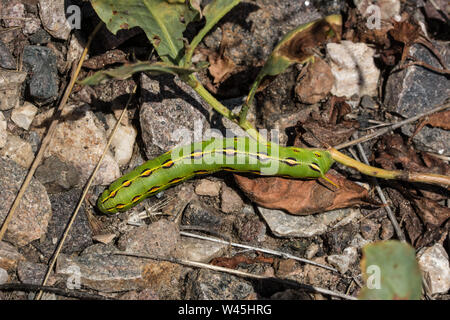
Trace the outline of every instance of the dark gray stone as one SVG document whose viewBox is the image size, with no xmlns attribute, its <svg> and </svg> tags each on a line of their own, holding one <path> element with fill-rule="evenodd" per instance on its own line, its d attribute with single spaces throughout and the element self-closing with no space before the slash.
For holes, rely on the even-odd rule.
<svg viewBox="0 0 450 320">
<path fill-rule="evenodd" d="M 35 177 L 46 187 L 48 193 L 56 193 L 60 192 L 65 191 L 78 184 L 80 174 L 77 169 L 73 166 L 61 161 L 58 157 L 52 156 L 45 160 L 37 169 L 35 173 Z"/>
<path fill-rule="evenodd" d="M 14 58 L 6 45 L 0 40 L 0 67 L 7 69 L 15 70 L 17 66 Z"/>
<path fill-rule="evenodd" d="M 49 223 L 45 239 L 35 243 L 35 247 L 47 257 L 47 258 L 51 256 L 60 240 L 66 226 L 81 195 L 81 191 L 78 189 L 73 189 L 69 191 L 51 195 L 49 196 L 52 207 L 53 213 L 52 217 Z M 85 210 L 84 205 L 83 204 L 68 234 L 61 252 L 69 254 L 81 251 L 92 244 L 92 234 Z"/>
<path fill-rule="evenodd" d="M 244 299 L 251 295 L 251 294 L 256 295 L 251 284 L 239 277 L 223 273 L 219 273 L 203 269 L 194 271 L 188 275 L 190 279 L 186 293 L 186 299 L 201 300 L 239 300 Z"/>
<path fill-rule="evenodd" d="M 193 200 L 187 207 L 184 212 L 182 220 L 182 225 L 189 225 L 203 227 L 214 230 L 218 230 L 222 224 L 224 216 L 214 208 L 203 205 L 198 201 Z"/>
<path fill-rule="evenodd" d="M 58 93 L 57 62 L 57 58 L 52 49 L 46 47 L 34 46 L 25 46 L 23 53 L 23 60 L 24 66 L 31 76 L 29 83 L 29 94 L 34 98 L 38 100 L 43 101 L 56 97 Z"/>
<path fill-rule="evenodd" d="M 39 30 L 28 38 L 31 43 L 34 44 L 45 44 L 51 41 L 51 35 L 43 29 L 39 29 Z"/>
<path fill-rule="evenodd" d="M 411 117 L 425 112 L 432 109 L 446 100 L 450 94 L 450 81 L 446 75 L 440 74 L 420 66 L 412 66 L 401 71 L 392 73 L 387 81 L 386 90 L 385 104 L 389 111 L 398 113 L 405 117 Z M 450 132 L 439 128 L 432 128 L 424 127 L 421 132 L 414 137 L 413 141 L 422 149 L 435 152 L 448 154 L 450 151 Z M 429 64 L 437 68 L 442 68 L 437 59 L 429 50 L 421 45 L 414 45 L 410 50 L 410 54 L 418 60 Z M 439 51 L 448 67 L 450 63 L 450 55 L 448 47 L 444 44 L 439 42 L 433 42 L 434 47 Z M 410 136 L 415 127 L 414 125 L 407 125 L 402 127 L 403 133 Z"/>
</svg>

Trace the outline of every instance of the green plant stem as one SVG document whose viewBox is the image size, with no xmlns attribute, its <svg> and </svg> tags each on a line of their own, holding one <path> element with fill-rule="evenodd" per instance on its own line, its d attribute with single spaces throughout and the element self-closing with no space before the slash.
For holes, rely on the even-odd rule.
<svg viewBox="0 0 450 320">
<path fill-rule="evenodd" d="M 245 102 L 243 105 L 239 115 L 239 124 L 242 125 L 246 120 L 248 112 L 249 107 L 253 102 L 254 97 L 262 79 L 262 78 L 259 74 L 252 86 Z"/>
<path fill-rule="evenodd" d="M 367 175 L 379 178 L 388 179 L 400 180 L 412 182 L 416 182 L 427 183 L 450 186 L 450 176 L 446 176 L 442 175 L 426 173 L 415 172 L 411 172 L 396 170 L 386 170 L 379 168 L 370 166 L 355 160 L 353 158 L 349 157 L 333 148 L 328 148 L 328 150 L 335 161 L 352 168 L 366 175 Z"/>
<path fill-rule="evenodd" d="M 238 125 L 244 130 L 253 138 L 258 141 L 266 141 L 258 132 L 249 121 L 246 120 L 241 123 L 237 117 L 226 107 L 221 103 L 213 96 L 207 90 L 198 80 L 194 75 L 190 75 L 185 81 L 210 105 L 213 109 L 226 118 L 232 121 Z"/>
</svg>

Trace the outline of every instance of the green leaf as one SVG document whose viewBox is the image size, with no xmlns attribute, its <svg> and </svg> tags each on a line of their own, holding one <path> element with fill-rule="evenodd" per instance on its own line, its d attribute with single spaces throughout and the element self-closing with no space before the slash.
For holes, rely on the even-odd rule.
<svg viewBox="0 0 450 320">
<path fill-rule="evenodd" d="M 420 269 L 416 259 L 414 248 L 408 244 L 397 241 L 381 241 L 376 243 L 367 245 L 363 248 L 363 258 L 361 262 L 361 268 L 366 285 L 360 292 L 359 299 L 374 300 L 417 300 L 421 298 L 422 286 L 422 278 Z"/>
<path fill-rule="evenodd" d="M 196 69 L 191 69 L 180 67 L 175 66 L 161 62 L 153 63 L 145 61 L 133 64 L 129 64 L 113 69 L 105 70 L 97 72 L 93 76 L 88 77 L 78 83 L 85 85 L 95 85 L 112 78 L 117 79 L 123 80 L 128 78 L 135 73 L 140 72 L 145 72 L 151 74 L 156 74 L 167 73 L 179 75 L 181 77 L 186 76 L 196 71 Z"/>
<path fill-rule="evenodd" d="M 239 0 L 213 0 L 206 5 L 202 13 L 206 20 L 206 24 L 199 32 L 192 41 L 187 52 L 185 61 L 186 61 L 185 65 L 189 65 L 191 61 L 192 55 L 194 51 L 197 46 L 208 32 L 214 27 L 219 20 L 235 6 L 241 1 Z"/>
<path fill-rule="evenodd" d="M 268 75 L 275 76 L 285 71 L 288 67 L 294 63 L 305 63 L 313 59 L 314 55 L 311 49 L 325 43 L 330 40 L 339 40 L 342 28 L 342 17 L 339 15 L 331 15 L 324 18 L 308 23 L 299 26 L 285 35 L 272 52 L 268 59 L 261 70 L 252 86 L 245 102 L 239 116 L 239 124 L 245 123 L 249 106 L 252 104 L 254 96 L 263 79 Z"/>
<path fill-rule="evenodd" d="M 194 20 L 198 16 L 198 12 L 190 7 L 185 1 L 177 0 L 91 0 L 93 8 L 112 33 L 116 34 L 119 29 L 126 29 L 138 26 L 142 28 L 160 56 L 165 61 L 177 64 L 180 60 L 183 54 L 184 45 L 183 40 L 183 34 L 187 24 Z"/>
<path fill-rule="evenodd" d="M 323 19 L 317 20 L 300 26 L 285 35 L 275 48 L 269 57 L 259 75 L 259 77 L 263 77 L 267 75 L 274 76 L 279 74 L 286 70 L 292 63 L 304 63 L 310 59 L 313 55 L 311 49 L 320 45 L 331 39 L 340 39 L 340 34 L 342 26 L 342 17 L 339 15 L 331 15 Z"/>
</svg>

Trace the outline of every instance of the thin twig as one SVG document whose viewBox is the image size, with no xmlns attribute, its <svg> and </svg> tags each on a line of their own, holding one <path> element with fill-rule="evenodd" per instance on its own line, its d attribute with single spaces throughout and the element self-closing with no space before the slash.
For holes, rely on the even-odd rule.
<svg viewBox="0 0 450 320">
<path fill-rule="evenodd" d="M 388 204 L 384 194 L 381 188 L 378 183 L 377 179 L 372 177 L 377 192 L 382 202 L 385 206 L 384 207 L 397 235 L 398 238 L 402 241 L 406 241 L 406 240 L 405 236 L 398 223 L 394 214 Z M 364 163 L 368 164 L 369 166 L 369 162 L 362 146 L 360 143 L 357 143 L 357 148 L 359 152 Z"/>
<path fill-rule="evenodd" d="M 425 116 L 444 110 L 450 107 L 450 103 L 442 104 L 431 110 L 410 118 L 404 120 L 393 124 L 386 128 L 377 131 L 373 133 L 351 141 L 344 143 L 338 145 L 333 148 L 337 150 L 341 149 L 363 142 L 370 140 L 387 133 L 406 124 L 413 122 Z"/>
<path fill-rule="evenodd" d="M 306 285 L 298 282 L 286 279 L 272 278 L 260 275 L 253 274 L 246 272 L 223 267 L 206 264 L 204 263 L 187 260 L 167 257 L 159 257 L 155 256 L 143 255 L 133 253 L 121 252 L 116 252 L 115 255 L 121 255 L 128 256 L 145 259 L 150 259 L 175 263 L 191 267 L 202 268 L 226 273 L 231 274 L 242 277 L 253 279 L 271 281 L 284 284 L 285 285 L 294 286 L 310 292 L 314 292 L 337 297 L 344 299 L 351 300 L 358 300 L 354 297 L 327 289 L 322 288 L 310 285 Z"/>
<path fill-rule="evenodd" d="M 252 246 L 236 243 L 214 238 L 203 236 L 187 232 L 180 231 L 180 235 L 209 241 L 229 245 L 234 247 L 252 250 L 277 256 L 289 259 L 297 260 L 298 261 L 309 264 L 329 270 L 338 273 L 340 272 L 338 270 L 329 266 L 325 265 L 306 259 L 302 258 L 286 253 L 270 249 L 260 248 Z"/>
<path fill-rule="evenodd" d="M 62 296 L 86 300 L 110 300 L 110 298 L 90 293 L 84 291 L 76 290 L 63 289 L 55 287 L 45 286 L 33 284 L 15 283 L 4 284 L 0 285 L 0 291 L 43 291 L 53 293 Z"/>
</svg>

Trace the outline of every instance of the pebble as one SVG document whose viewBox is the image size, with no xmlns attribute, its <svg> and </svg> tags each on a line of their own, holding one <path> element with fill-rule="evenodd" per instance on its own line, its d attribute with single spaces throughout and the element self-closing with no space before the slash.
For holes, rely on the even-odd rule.
<svg viewBox="0 0 450 320">
<path fill-rule="evenodd" d="M 335 78 L 335 81 L 331 93 L 336 96 L 349 98 L 355 96 L 362 97 L 363 95 L 376 96 L 380 72 L 375 66 L 373 57 L 376 51 L 369 47 L 364 43 L 355 43 L 345 40 L 338 43 L 329 43 L 326 47 L 330 62 L 332 72 Z"/>
<path fill-rule="evenodd" d="M 305 257 L 308 259 L 311 259 L 318 253 L 320 248 L 319 245 L 315 243 L 311 243 L 307 249 L 305 253 Z"/>
<path fill-rule="evenodd" d="M 54 98 L 58 95 L 57 59 L 55 54 L 52 49 L 45 47 L 28 45 L 30 46 L 25 46 L 23 53 L 23 59 L 24 67 L 30 72 L 31 76 L 29 83 L 29 92 L 30 96 L 39 101 L 45 101 Z"/>
<path fill-rule="evenodd" d="M 221 210 L 225 213 L 236 213 L 240 211 L 243 207 L 244 203 L 242 199 L 238 193 L 232 189 L 226 186 L 223 186 L 222 190 L 221 199 Z"/>
<path fill-rule="evenodd" d="M 0 241 L 0 268 L 2 268 L 8 270 L 13 270 L 16 268 L 19 261 L 24 260 L 24 258 L 13 245 L 3 241 Z"/>
<path fill-rule="evenodd" d="M 346 247 L 348 248 L 344 249 L 343 254 L 337 255 L 331 255 L 327 257 L 327 261 L 338 270 L 341 274 L 345 274 L 349 269 L 350 266 L 354 263 L 355 263 L 358 256 L 357 248 L 353 247 Z"/>
<path fill-rule="evenodd" d="M 26 130 L 29 130 L 31 124 L 38 110 L 38 108 L 32 104 L 28 102 L 25 102 L 22 106 L 13 110 L 11 116 L 11 120 L 17 125 L 22 128 Z"/>
<path fill-rule="evenodd" d="M 121 123 L 117 129 L 113 138 L 111 142 L 111 148 L 114 154 L 114 158 L 119 165 L 119 166 L 123 166 L 129 163 L 133 153 L 134 144 L 136 139 L 137 134 L 137 130 L 128 122 L 126 126 Z M 117 121 L 111 113 L 106 116 L 106 121 L 109 127 L 107 133 L 109 137 Z"/>
<path fill-rule="evenodd" d="M 33 177 L 7 229 L 4 239 L 13 244 L 19 246 L 23 246 L 34 240 L 40 239 L 45 233 L 52 213 L 51 204 L 44 186 Z M 27 172 L 13 161 L 2 158 L 0 158 L 0 180 L 4 185 L 0 197 L 0 224 L 2 224 L 15 198 Z"/>
<path fill-rule="evenodd" d="M 394 228 L 392 224 L 389 219 L 383 219 L 382 223 L 381 224 L 381 229 L 380 238 L 383 240 L 388 240 L 392 238 L 394 236 L 395 232 Z"/>
<path fill-rule="evenodd" d="M 73 212 L 80 198 L 82 193 L 80 189 L 72 189 L 68 191 L 49 195 L 53 213 L 48 226 L 45 238 L 34 245 L 46 258 L 50 258 L 57 246 L 70 219 L 69 212 Z M 62 249 L 62 253 L 70 254 L 81 251 L 93 244 L 92 237 L 92 233 L 84 204 L 83 203 L 77 216 L 72 225 L 71 229 L 67 235 L 65 242 Z"/>
<path fill-rule="evenodd" d="M 34 154 L 30 143 L 12 134 L 8 134 L 7 141 L 3 148 L 0 151 L 0 157 L 8 158 L 12 160 L 21 166 L 25 168 L 29 168 L 32 163 L 34 158 Z"/>
<path fill-rule="evenodd" d="M 243 242 L 248 243 L 263 242 L 266 237 L 266 224 L 261 221 L 255 216 L 245 220 L 239 219 L 236 223 L 235 221 L 235 225 L 239 237 Z"/>
<path fill-rule="evenodd" d="M 186 289 L 186 300 L 243 300 L 255 294 L 251 283 L 243 279 L 243 278 L 224 273 L 219 273 L 205 269 L 201 269 L 192 272 L 188 275 L 190 279 Z"/>
<path fill-rule="evenodd" d="M 142 130 L 142 139 L 145 145 L 145 153 L 149 159 L 156 157 L 178 145 L 182 145 L 189 144 L 194 141 L 201 141 L 205 139 L 205 132 L 210 128 L 208 120 L 209 116 L 206 110 L 210 110 L 209 105 L 201 98 L 196 93 L 193 89 L 176 77 L 169 75 L 152 76 L 151 78 L 144 74 L 141 77 L 141 98 L 144 102 L 140 108 L 140 126 Z"/>
<path fill-rule="evenodd" d="M 418 262 L 422 271 L 426 273 L 430 282 L 430 289 L 432 294 L 445 293 L 450 290 L 450 274 L 449 257 L 444 248 L 441 244 L 437 243 L 431 247 L 422 248 L 417 255 Z"/>
<path fill-rule="evenodd" d="M 29 36 L 28 39 L 29 40 L 31 44 L 38 44 L 42 45 L 47 43 L 51 41 L 51 35 L 43 29 L 40 28 L 40 29 L 36 31 L 33 35 Z"/>
<path fill-rule="evenodd" d="M 377 7 L 379 11 L 380 18 L 384 20 L 389 20 L 399 15 L 400 14 L 401 4 L 399 0 L 381 0 L 376 2 Z M 362 0 L 354 0 L 353 2 L 360 13 L 363 17 L 367 17 L 369 13 L 373 15 L 373 10 L 367 10 L 372 3 L 373 5 L 372 1 Z"/>
<path fill-rule="evenodd" d="M 197 200 L 192 200 L 188 205 L 184 211 L 182 221 L 183 225 L 189 225 L 203 227 L 214 230 L 218 230 L 224 222 L 223 214 L 216 209 L 210 206 L 204 204 Z"/>
<path fill-rule="evenodd" d="M 48 193 L 57 193 L 71 189 L 73 187 L 78 185 L 79 181 L 79 171 L 75 167 L 70 164 L 61 161 L 58 157 L 54 156 L 50 156 L 44 160 L 42 164 L 38 166 L 34 175 L 46 188 Z"/>
<path fill-rule="evenodd" d="M 162 261 L 156 261 L 112 254 L 118 250 L 112 245 L 97 244 L 88 248 L 79 256 L 69 256 L 62 254 L 58 257 L 56 268 L 56 274 L 70 277 L 76 275 L 80 275 L 80 283 L 85 287 L 104 292 L 119 292 L 151 288 L 160 299 L 180 299 L 180 291 L 179 287 L 184 280 L 185 269 L 180 265 Z"/>
<path fill-rule="evenodd" d="M 86 183 L 95 167 L 100 157 L 107 142 L 106 133 L 103 126 L 95 116 L 93 112 L 86 108 L 72 105 L 65 108 L 72 116 L 72 120 L 66 118 L 66 121 L 58 123 L 54 136 L 45 154 L 45 157 L 56 156 L 63 162 L 75 167 L 80 174 L 80 184 Z M 110 151 L 109 150 L 104 158 L 93 182 L 94 185 L 107 185 L 121 176 L 119 167 Z M 38 115 L 33 125 L 38 126 L 53 115 L 52 114 Z"/>
<path fill-rule="evenodd" d="M 17 65 L 16 66 L 16 61 L 9 50 L 9 48 L 5 45 L 3 41 L 0 40 L 0 67 L 7 69 L 13 70 L 16 69 Z"/>
<path fill-rule="evenodd" d="M 21 91 L 22 83 L 25 81 L 27 74 L 26 72 L 21 72 L 4 70 L 0 70 L 0 110 L 3 111 L 11 109 L 19 105 L 19 100 L 21 95 Z"/>
<path fill-rule="evenodd" d="M 48 269 L 48 267 L 46 264 L 30 262 L 31 261 L 20 261 L 17 268 L 17 274 L 19 279 L 22 283 L 29 284 L 41 285 Z M 54 285 L 58 279 L 52 271 L 46 285 L 50 286 Z"/>
<path fill-rule="evenodd" d="M 67 40 L 69 36 L 71 31 L 71 27 L 66 17 L 65 6 L 65 0 L 39 0 L 39 14 L 41 18 L 42 23 L 44 27 L 53 37 L 64 40 Z"/>
<path fill-rule="evenodd" d="M 450 79 L 445 75 L 434 72 L 420 66 L 412 66 L 399 71 L 391 73 L 386 83 L 386 92 L 384 102 L 387 109 L 392 112 L 397 113 L 406 118 L 412 117 L 430 110 L 436 106 L 442 104 L 450 94 Z M 412 139 L 418 146 L 424 150 L 444 154 L 450 154 L 450 131 L 437 128 L 433 128 L 426 126 Z M 416 60 L 424 62 L 438 68 L 442 68 L 433 54 L 421 45 L 416 44 L 412 46 L 409 52 Z M 450 52 L 446 43 L 434 41 L 431 43 L 441 55 L 447 66 L 450 64 Z M 415 131 L 415 124 L 410 124 L 401 127 L 403 134 L 410 135 Z"/>
<path fill-rule="evenodd" d="M 219 195 L 221 187 L 221 183 L 217 181 L 214 181 L 206 179 L 202 179 L 199 184 L 195 187 L 195 192 L 197 195 L 214 197 Z"/>
<path fill-rule="evenodd" d="M 334 228 L 345 225 L 359 218 L 361 212 L 357 209 L 341 209 L 313 215 L 303 216 L 299 216 L 288 214 L 280 210 L 275 210 L 258 207 L 259 211 L 272 232 L 277 236 L 282 237 L 311 237 L 323 234 Z"/>
<path fill-rule="evenodd" d="M 6 145 L 7 141 L 8 134 L 7 131 L 7 122 L 2 111 L 0 111 L 0 149 L 4 147 Z"/>
<path fill-rule="evenodd" d="M 14 1 L 7 1 L 2 9 L 2 16 L 8 17 L 8 19 L 2 19 L 3 21 L 4 26 L 7 28 L 19 27 L 23 27 L 25 22 L 25 8 L 24 4 L 20 1 L 16 1 L 12 0 Z"/>
<path fill-rule="evenodd" d="M 225 252 L 229 245 L 225 244 L 217 243 L 205 240 L 186 237 L 180 243 L 177 249 L 176 258 L 183 259 L 198 262 L 209 263 L 213 259 L 222 256 Z"/>
<path fill-rule="evenodd" d="M 160 257 L 170 257 L 180 241 L 180 237 L 177 224 L 164 219 L 162 219 L 149 225 L 142 226 L 134 229 L 121 236 L 118 242 L 118 247 L 122 250 L 131 253 Z"/>
<path fill-rule="evenodd" d="M 380 226 L 381 225 L 375 222 L 371 219 L 364 219 L 360 224 L 360 229 L 362 236 L 366 239 L 370 240 L 374 240 L 374 239 L 378 233 Z"/>
<path fill-rule="evenodd" d="M 6 270 L 2 268 L 0 268 L 0 285 L 7 283 L 9 278 L 8 274 Z"/>
</svg>

